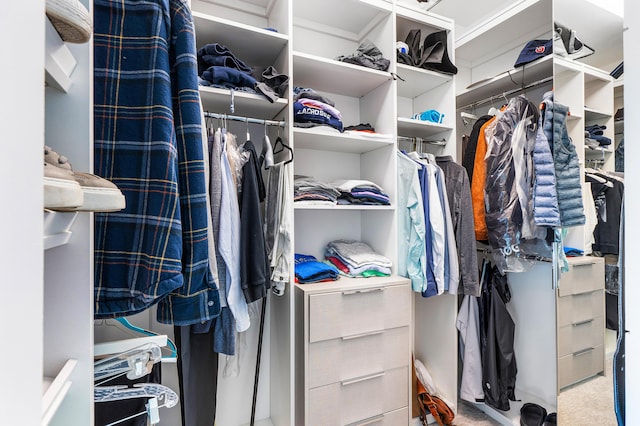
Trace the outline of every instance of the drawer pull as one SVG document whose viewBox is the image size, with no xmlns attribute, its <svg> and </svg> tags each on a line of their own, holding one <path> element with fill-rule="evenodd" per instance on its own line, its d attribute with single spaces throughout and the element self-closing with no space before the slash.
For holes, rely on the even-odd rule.
<svg viewBox="0 0 640 426">
<path fill-rule="evenodd" d="M 372 424 L 380 421 L 384 419 L 384 414 L 380 414 L 373 417 L 368 418 L 364 420 L 351 423 L 350 423 L 344 426 L 364 426 Z"/>
<path fill-rule="evenodd" d="M 572 324 L 573 327 L 579 326 L 590 323 L 594 321 L 593 317 L 592 319 L 590 319 L 582 321 L 575 323 Z"/>
<path fill-rule="evenodd" d="M 593 351 L 594 349 L 595 348 L 591 347 L 578 351 L 579 352 L 574 352 L 573 355 L 575 357 L 589 353 Z"/>
<path fill-rule="evenodd" d="M 358 294 L 371 293 L 381 291 L 379 292 L 384 291 L 384 287 L 379 287 L 375 288 L 358 290 L 344 291 L 341 293 L 345 296 Z"/>
<path fill-rule="evenodd" d="M 379 330 L 381 331 L 375 331 L 362 333 L 360 334 L 345 336 L 342 337 L 342 340 L 350 340 L 369 336 L 373 336 L 383 334 L 384 330 Z"/>
<path fill-rule="evenodd" d="M 593 265 L 597 262 L 594 260 L 590 261 L 589 261 L 577 263 L 573 263 L 572 266 L 575 267 L 588 266 Z"/>
<path fill-rule="evenodd" d="M 374 374 L 357 378 L 348 380 L 341 381 L 341 385 L 343 386 L 347 386 L 353 384 L 365 381 L 385 376 L 385 372 L 380 372 Z"/>
</svg>

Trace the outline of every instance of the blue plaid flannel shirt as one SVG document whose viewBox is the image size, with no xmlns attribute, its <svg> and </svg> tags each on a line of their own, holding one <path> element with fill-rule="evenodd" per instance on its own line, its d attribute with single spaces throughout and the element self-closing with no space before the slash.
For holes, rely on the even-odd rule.
<svg viewBox="0 0 640 426">
<path fill-rule="evenodd" d="M 95 213 L 95 318 L 106 318 L 135 314 L 158 302 L 157 321 L 179 325 L 195 324 L 217 316 L 220 311 L 219 295 L 210 271 L 207 241 L 206 190 L 194 30 L 191 12 L 185 0 L 94 0 L 94 159 L 95 173 L 113 181 L 124 193 L 127 205 L 123 211 L 111 213 Z"/>
</svg>

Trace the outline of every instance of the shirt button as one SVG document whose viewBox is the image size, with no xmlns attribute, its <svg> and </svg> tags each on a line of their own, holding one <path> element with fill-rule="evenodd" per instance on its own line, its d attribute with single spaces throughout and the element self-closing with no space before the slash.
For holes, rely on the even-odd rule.
<svg viewBox="0 0 640 426">
<path fill-rule="evenodd" d="M 214 302 L 213 301 L 209 301 L 208 304 L 208 306 L 213 306 L 214 304 Z"/>
</svg>

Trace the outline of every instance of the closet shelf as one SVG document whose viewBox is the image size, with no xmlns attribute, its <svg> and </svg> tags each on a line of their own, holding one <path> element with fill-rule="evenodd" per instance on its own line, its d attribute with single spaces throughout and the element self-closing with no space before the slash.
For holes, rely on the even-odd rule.
<svg viewBox="0 0 640 426">
<path fill-rule="evenodd" d="M 403 64 L 397 64 L 397 68 L 396 72 L 401 79 L 398 79 L 398 96 L 408 98 L 414 98 L 452 80 L 452 76 Z"/>
<path fill-rule="evenodd" d="M 392 275 L 388 277 L 355 278 L 342 276 L 337 281 L 321 282 L 313 283 L 312 285 L 296 283 L 295 286 L 299 288 L 304 292 L 313 291 L 329 291 L 333 290 L 338 291 L 342 291 L 347 287 L 352 290 L 365 289 L 377 286 L 385 286 L 396 283 L 402 283 L 406 278 L 396 275 Z"/>
<path fill-rule="evenodd" d="M 293 66 L 294 82 L 296 86 L 309 87 L 315 90 L 360 98 L 379 86 L 392 79 L 390 73 L 359 66 L 300 52 L 293 52 Z"/>
<path fill-rule="evenodd" d="M 613 116 L 613 114 L 611 113 L 604 112 L 591 108 L 586 107 L 584 108 L 585 116 L 585 120 L 587 121 L 600 120 L 607 120 Z"/>
<path fill-rule="evenodd" d="M 48 425 L 71 387 L 70 377 L 76 366 L 78 360 L 69 359 L 55 377 L 44 377 L 42 382 L 43 386 L 42 407 L 42 426 Z"/>
<path fill-rule="evenodd" d="M 462 60 L 471 64 L 482 63 L 488 58 L 492 58 L 500 54 L 496 49 L 500 45 L 501 52 L 522 47 L 534 37 L 549 38 L 552 29 L 550 24 L 552 20 L 551 11 L 551 0 L 523 0 L 512 4 L 499 13 L 488 19 L 469 31 L 457 38 L 455 45 L 456 56 L 458 60 Z M 514 40 L 508 35 L 519 34 L 524 36 Z M 517 58 L 518 50 L 513 59 L 514 63 Z"/>
<path fill-rule="evenodd" d="M 237 57 L 245 62 L 250 66 L 265 68 L 275 63 L 277 58 L 285 48 L 289 39 L 287 35 L 220 18 L 193 10 L 193 15 L 196 31 L 197 49 L 209 43 L 219 43 L 229 48 Z M 286 70 L 277 70 L 281 72 Z"/>
<path fill-rule="evenodd" d="M 234 112 L 230 112 L 231 98 L 231 91 L 228 89 L 224 89 L 206 86 L 199 86 L 199 90 L 201 98 L 205 111 L 232 114 L 263 119 L 273 119 L 283 110 L 287 107 L 289 101 L 285 98 L 279 98 L 273 103 L 269 102 L 263 95 L 250 93 L 239 91 L 234 91 Z"/>
<path fill-rule="evenodd" d="M 623 135 L 624 133 L 624 120 L 617 120 L 615 121 L 614 122 L 614 127 L 615 135 Z"/>
<path fill-rule="evenodd" d="M 70 88 L 72 84 L 71 76 L 77 64 L 76 60 L 49 20 L 45 19 L 45 40 L 46 45 L 45 50 L 45 83 L 49 86 L 53 87 L 66 93 Z"/>
<path fill-rule="evenodd" d="M 362 211 L 393 210 L 396 208 L 392 205 L 299 205 L 294 202 L 294 210 L 324 210 L 347 211 Z"/>
<path fill-rule="evenodd" d="M 606 154 L 610 154 L 614 153 L 614 150 L 610 148 L 591 149 L 585 146 L 585 155 L 590 157 L 590 158 L 594 157 L 598 157 L 602 156 Z"/>
<path fill-rule="evenodd" d="M 548 413 L 557 412 L 557 406 L 551 406 L 534 395 L 516 388 L 515 393 L 518 400 L 516 401 L 509 401 L 510 407 L 510 411 L 503 411 L 495 409 L 483 403 L 473 403 L 474 406 L 487 414 L 501 424 L 506 425 L 520 425 L 520 411 L 523 405 L 528 402 L 535 403 L 545 408 Z"/>
<path fill-rule="evenodd" d="M 414 0 L 405 2 L 398 0 L 396 3 L 396 13 L 397 17 L 403 20 L 409 20 L 419 24 L 434 27 L 434 32 L 438 29 L 453 29 L 454 24 L 452 19 L 429 12 L 422 8 L 419 3 Z"/>
<path fill-rule="evenodd" d="M 310 149 L 324 151 L 331 151 L 349 153 L 357 153 L 361 154 L 378 149 L 382 147 L 395 145 L 391 136 L 389 139 L 377 140 L 349 133 L 330 133 L 321 128 L 302 128 L 294 127 L 294 145 L 295 149 Z"/>
<path fill-rule="evenodd" d="M 523 68 L 513 68 L 494 77 L 471 84 L 468 88 L 456 96 L 456 101 L 459 108 L 469 105 L 492 96 L 499 97 L 501 93 L 528 85 L 552 76 L 553 72 L 553 58 L 551 54 L 525 65 Z"/>
<path fill-rule="evenodd" d="M 400 136 L 425 138 L 446 132 L 450 132 L 454 129 L 448 125 L 402 117 L 398 117 L 397 121 L 398 133 Z"/>
<path fill-rule="evenodd" d="M 44 209 L 44 250 L 48 249 L 69 243 L 72 233 L 71 228 L 79 212 L 58 212 Z"/>
<path fill-rule="evenodd" d="M 392 4 L 383 0 L 337 0 L 307 1 L 295 0 L 293 4 L 293 21 L 294 25 L 337 36 L 359 43 L 365 35 L 383 19 L 391 14 Z"/>
</svg>

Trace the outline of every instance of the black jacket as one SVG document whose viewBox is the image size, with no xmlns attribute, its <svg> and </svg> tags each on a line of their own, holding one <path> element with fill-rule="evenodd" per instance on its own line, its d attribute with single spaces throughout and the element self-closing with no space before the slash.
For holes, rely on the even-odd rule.
<svg viewBox="0 0 640 426">
<path fill-rule="evenodd" d="M 266 246 L 263 231 L 263 222 L 260 203 L 265 200 L 265 188 L 254 145 L 251 141 L 247 141 L 243 147 L 250 155 L 249 159 L 243 167 L 242 189 L 239 198 L 240 222 L 240 266 L 241 286 L 248 304 L 266 296 L 266 292 L 270 287 L 269 261 L 266 252 Z"/>
<path fill-rule="evenodd" d="M 515 401 L 515 385 L 517 370 L 514 349 L 515 324 L 507 310 L 506 305 L 511 297 L 507 281 L 507 276 L 500 273 L 496 266 L 488 268 L 487 279 L 483 284 L 483 289 L 481 301 L 481 348 L 483 387 L 485 399 L 485 403 L 499 410 L 508 411 L 510 407 L 509 400 Z"/>
</svg>

